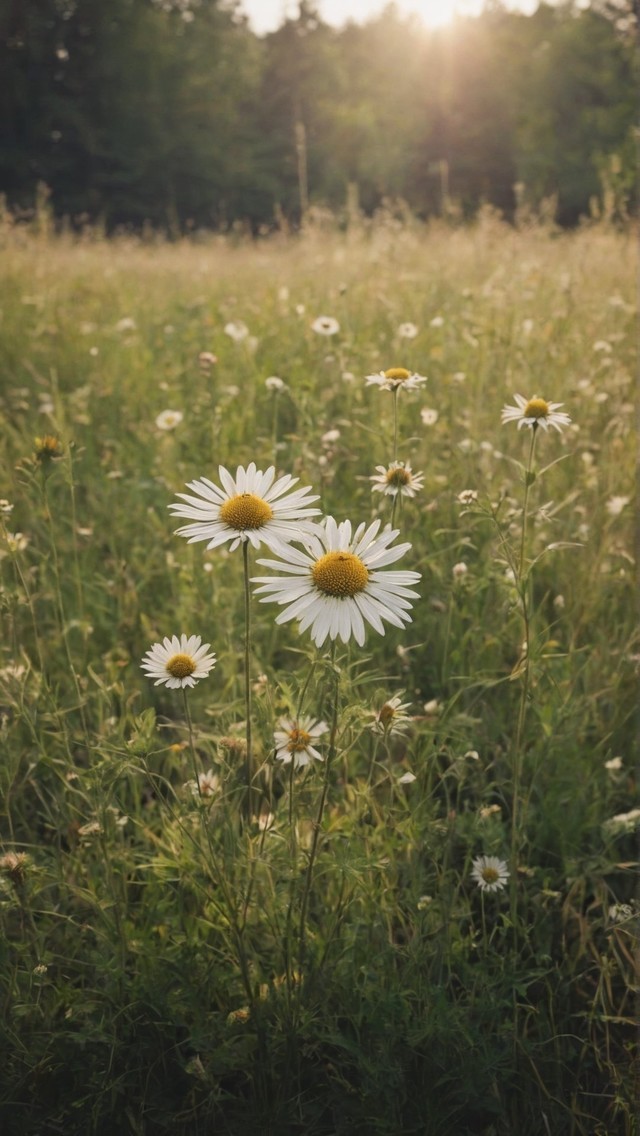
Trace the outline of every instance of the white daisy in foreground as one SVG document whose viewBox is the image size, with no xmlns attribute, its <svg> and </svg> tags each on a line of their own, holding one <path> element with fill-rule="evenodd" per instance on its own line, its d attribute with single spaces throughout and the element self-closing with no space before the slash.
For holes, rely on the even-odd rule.
<svg viewBox="0 0 640 1136">
<path fill-rule="evenodd" d="M 326 336 L 332 336 L 336 334 L 340 331 L 340 324 L 335 318 L 323 315 L 315 319 L 311 325 L 312 330 L 318 334 Z"/>
<path fill-rule="evenodd" d="M 312 758 L 320 761 L 325 760 L 312 743 L 328 731 L 328 726 L 324 721 L 314 722 L 309 716 L 297 720 L 281 719 L 278 724 L 279 729 L 274 732 L 274 741 L 276 748 L 276 759 L 286 764 L 294 763 L 294 770 L 309 765 Z"/>
<path fill-rule="evenodd" d="M 562 427 L 569 425 L 572 421 L 567 413 L 558 409 L 564 404 L 549 402 L 542 398 L 536 397 L 528 399 L 519 394 L 514 394 L 516 406 L 503 406 L 501 422 L 517 421 L 519 430 L 524 426 L 534 429 L 541 426 L 546 432 L 550 426 L 562 433 Z"/>
<path fill-rule="evenodd" d="M 371 728 L 374 732 L 388 735 L 404 733 L 411 724 L 412 719 L 406 712 L 411 703 L 401 703 L 402 691 L 401 694 L 393 697 L 383 704 L 380 710 L 375 713 Z"/>
<path fill-rule="evenodd" d="M 275 602 L 286 607 L 276 618 L 277 624 L 299 619 L 301 633 L 309 629 L 314 642 L 320 648 L 328 636 L 332 641 L 339 637 L 346 644 L 352 635 L 360 646 L 365 643 L 365 622 L 381 634 L 385 633 L 383 619 L 401 629 L 410 619 L 411 600 L 420 597 L 409 587 L 420 579 L 420 574 L 412 571 L 382 571 L 403 556 L 412 547 L 408 542 L 389 548 L 399 531 L 387 528 L 379 535 L 381 521 L 377 520 L 367 527 L 363 521 L 353 533 L 351 521 L 338 522 L 328 516 L 316 535 L 305 540 L 305 551 L 290 546 L 286 551 L 286 561 L 258 560 L 259 564 L 288 575 L 254 578 L 253 582 L 262 585 L 255 590 L 263 602 Z"/>
<path fill-rule="evenodd" d="M 215 665 L 216 657 L 214 653 L 208 654 L 210 643 L 202 644 L 201 636 L 189 636 L 182 634 L 179 639 L 175 634 L 172 638 L 165 637 L 162 643 L 155 643 L 142 660 L 141 666 L 149 678 L 156 680 L 154 685 L 164 684 L 173 689 L 195 686 L 199 680 L 206 677 Z"/>
<path fill-rule="evenodd" d="M 176 410 L 167 409 L 160 413 L 155 420 L 155 424 L 158 429 L 165 431 L 170 431 L 176 428 L 183 420 L 183 412 Z"/>
<path fill-rule="evenodd" d="M 399 338 L 412 339 L 418 335 L 418 328 L 413 322 L 405 322 L 400 324 L 396 333 Z"/>
<path fill-rule="evenodd" d="M 399 496 L 413 498 L 417 492 L 423 488 L 424 473 L 413 474 L 409 463 L 394 461 L 388 467 L 376 466 L 377 474 L 368 478 L 372 483 L 372 492 L 378 491 L 394 497 Z"/>
<path fill-rule="evenodd" d="M 262 542 L 277 552 L 280 545 L 302 539 L 316 530 L 318 525 L 307 519 L 320 513 L 319 509 L 310 507 L 319 497 L 310 495 L 309 487 L 288 492 L 298 479 L 286 474 L 274 481 L 276 469 L 272 466 L 265 472 L 257 469 L 253 462 L 246 469 L 239 465 L 234 478 L 225 467 L 219 465 L 220 488 L 207 478 L 188 483 L 187 487 L 200 496 L 178 494 L 186 504 L 177 502 L 169 506 L 174 516 L 188 518 L 195 521 L 176 530 L 177 534 L 188 538 L 189 542 L 208 541 L 207 549 L 213 549 L 229 540 L 231 552 L 247 539 L 257 549 Z"/>
<path fill-rule="evenodd" d="M 402 367 L 394 367 L 387 370 L 366 376 L 366 385 L 377 385 L 381 389 L 393 392 L 401 389 L 414 390 L 426 382 L 427 378 Z"/>
<path fill-rule="evenodd" d="M 473 861 L 472 877 L 481 890 L 495 892 L 503 889 L 510 875 L 506 862 L 500 860 L 496 857 L 483 855 Z"/>
</svg>

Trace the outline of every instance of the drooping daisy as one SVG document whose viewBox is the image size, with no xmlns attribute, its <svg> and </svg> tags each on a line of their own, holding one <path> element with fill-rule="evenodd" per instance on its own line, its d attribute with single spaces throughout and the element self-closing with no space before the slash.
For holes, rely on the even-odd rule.
<svg viewBox="0 0 640 1136">
<path fill-rule="evenodd" d="M 496 892 L 503 889 L 510 875 L 506 862 L 502 861 L 496 857 L 483 855 L 473 861 L 472 877 L 476 882 L 479 888 L 484 891 Z"/>
<path fill-rule="evenodd" d="M 254 578 L 253 582 L 261 585 L 256 591 L 262 602 L 275 602 L 286 607 L 276 618 L 277 624 L 300 619 L 300 633 L 309 629 L 314 642 L 319 648 L 328 637 L 333 641 L 339 636 L 345 644 L 353 636 L 361 647 L 365 640 L 365 622 L 384 635 L 384 620 L 400 628 L 410 621 L 411 600 L 420 597 L 409 587 L 420 579 L 420 574 L 412 571 L 382 571 L 403 556 L 412 547 L 408 542 L 389 548 L 399 531 L 386 528 L 379 534 L 381 521 L 377 520 L 367 527 L 363 521 L 353 533 L 351 521 L 336 522 L 333 517 L 326 517 L 316 534 L 305 541 L 305 551 L 290 546 L 286 551 L 286 561 L 258 560 L 259 564 L 287 575 Z"/>
<path fill-rule="evenodd" d="M 279 729 L 274 732 L 274 741 L 276 748 L 276 759 L 286 764 L 294 763 L 294 770 L 309 765 L 312 758 L 320 761 L 325 760 L 312 743 L 328 731 L 328 726 L 324 721 L 314 722 L 311 717 L 305 717 L 298 720 L 282 719 L 278 722 Z"/>
<path fill-rule="evenodd" d="M 519 394 L 514 395 L 517 406 L 504 405 L 502 412 L 502 423 L 517 421 L 519 430 L 524 426 L 535 430 L 540 425 L 546 432 L 550 426 L 562 433 L 562 427 L 569 425 L 572 421 L 567 413 L 558 409 L 564 404 L 551 402 L 539 397 L 535 397 L 528 399 Z"/>
<path fill-rule="evenodd" d="M 219 465 L 220 488 L 207 478 L 188 483 L 187 487 L 200 496 L 195 497 L 179 493 L 185 504 L 177 502 L 169 506 L 174 516 L 194 519 L 195 523 L 185 525 L 176 530 L 177 534 L 188 538 L 189 542 L 208 541 L 207 549 L 212 549 L 230 540 L 231 552 L 247 539 L 257 549 L 262 542 L 275 551 L 279 551 L 279 545 L 301 539 L 314 532 L 318 525 L 307 518 L 320 514 L 320 510 L 309 506 L 318 499 L 317 495 L 311 496 L 309 487 L 287 492 L 299 480 L 287 474 L 274 481 L 276 469 L 272 466 L 263 473 L 252 461 L 247 468 L 238 466 L 235 477 L 224 467 Z"/>
<path fill-rule="evenodd" d="M 411 704 L 401 702 L 402 692 L 384 703 L 380 710 L 374 713 L 374 720 L 370 728 L 375 732 L 386 735 L 403 734 L 411 724 L 412 719 L 406 712 Z"/>
<path fill-rule="evenodd" d="M 332 336 L 336 334 L 340 331 L 340 324 L 335 318 L 323 315 L 315 319 L 311 325 L 312 330 L 318 334 L 326 336 Z"/>
<path fill-rule="evenodd" d="M 424 473 L 413 474 L 409 463 L 397 461 L 391 463 L 388 467 L 376 466 L 377 474 L 368 478 L 372 483 L 372 492 L 378 491 L 393 497 L 399 496 L 413 498 L 417 492 L 423 488 Z"/>
<path fill-rule="evenodd" d="M 387 370 L 366 376 L 366 385 L 377 385 L 381 389 L 394 392 L 400 389 L 412 390 L 417 388 L 426 382 L 427 378 L 402 367 L 394 367 Z"/>
<path fill-rule="evenodd" d="M 165 637 L 162 643 L 155 643 L 142 660 L 141 667 L 149 678 L 156 680 L 154 685 L 164 684 L 173 689 L 195 686 L 199 680 L 206 677 L 215 665 L 216 657 L 214 653 L 208 654 L 210 643 L 202 644 L 201 636 L 189 636 L 182 634 L 179 639 L 175 634 L 172 638 Z"/>
<path fill-rule="evenodd" d="M 157 428 L 163 431 L 170 431 L 176 428 L 183 420 L 183 412 L 176 410 L 166 409 L 159 414 L 155 420 L 155 424 Z"/>
</svg>

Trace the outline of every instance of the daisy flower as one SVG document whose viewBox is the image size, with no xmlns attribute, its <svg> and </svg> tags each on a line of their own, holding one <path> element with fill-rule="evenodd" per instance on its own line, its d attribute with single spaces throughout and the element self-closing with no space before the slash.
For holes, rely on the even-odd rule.
<svg viewBox="0 0 640 1136">
<path fill-rule="evenodd" d="M 387 370 L 366 376 L 366 385 L 377 385 L 381 389 L 394 392 L 401 388 L 409 390 L 416 389 L 427 381 L 425 377 L 401 367 L 394 367 Z"/>
<path fill-rule="evenodd" d="M 562 433 L 562 427 L 569 425 L 572 421 L 566 412 L 558 411 L 563 404 L 550 402 L 542 398 L 534 397 L 528 400 L 518 393 L 514 395 L 517 406 L 504 405 L 502 412 L 502 423 L 517 421 L 519 430 L 524 426 L 535 429 L 540 425 L 546 432 L 550 426 Z"/>
<path fill-rule="evenodd" d="M 506 862 L 500 860 L 496 857 L 483 855 L 473 861 L 472 877 L 482 891 L 498 891 L 503 889 L 510 874 Z"/>
<path fill-rule="evenodd" d="M 175 635 L 170 639 L 166 636 L 162 643 L 155 643 L 142 660 L 141 667 L 148 677 L 156 680 L 154 685 L 164 684 L 173 689 L 195 686 L 199 680 L 206 677 L 215 665 L 216 657 L 214 653 L 207 654 L 210 644 L 203 644 L 200 636 L 187 636 L 183 633 L 179 638 Z"/>
<path fill-rule="evenodd" d="M 417 492 L 423 488 L 424 473 L 413 474 L 409 463 L 394 461 L 388 467 L 376 466 L 377 474 L 368 478 L 372 483 L 372 492 L 378 491 L 394 497 L 399 496 L 413 498 Z"/>
<path fill-rule="evenodd" d="M 171 431 L 181 423 L 183 419 L 183 412 L 176 410 L 167 409 L 160 413 L 155 420 L 155 424 L 158 429 L 165 431 Z"/>
<path fill-rule="evenodd" d="M 256 591 L 262 602 L 274 602 L 286 606 L 276 619 L 277 624 L 300 619 L 299 632 L 310 630 L 313 641 L 320 648 L 328 637 L 333 641 L 339 636 L 345 644 L 353 636 L 361 647 L 365 640 L 365 622 L 384 635 L 383 619 L 399 628 L 410 621 L 411 600 L 420 597 L 409 587 L 420 579 L 420 574 L 412 571 L 382 571 L 400 558 L 412 547 L 408 542 L 389 548 L 399 531 L 388 528 L 379 533 L 381 521 L 377 520 L 367 527 L 363 521 L 353 533 L 351 521 L 336 522 L 333 517 L 327 517 L 314 535 L 305 541 L 305 551 L 290 547 L 286 550 L 286 561 L 258 560 L 259 564 L 287 575 L 254 578 L 253 582 L 261 585 Z"/>
<path fill-rule="evenodd" d="M 413 322 L 405 322 L 400 324 L 397 330 L 397 335 L 399 338 L 412 339 L 418 335 L 418 328 Z"/>
<path fill-rule="evenodd" d="M 286 389 L 286 384 L 280 377 L 273 375 L 275 376 L 270 376 L 265 379 L 265 386 L 267 390 L 274 393 L 278 393 Z"/>
<path fill-rule="evenodd" d="M 190 789 L 193 795 L 198 798 L 209 798 L 218 794 L 221 788 L 219 778 L 211 768 L 207 771 L 198 773 L 197 777 L 197 781 L 191 780 L 185 784 L 185 788 Z"/>
<path fill-rule="evenodd" d="M 224 333 L 236 342 L 241 342 L 247 338 L 249 334 L 249 330 L 246 324 L 241 321 L 230 321 L 224 326 Z"/>
<path fill-rule="evenodd" d="M 370 728 L 375 732 L 387 735 L 404 733 L 413 720 L 406 712 L 411 703 L 402 703 L 401 698 L 403 692 L 384 703 L 380 710 L 374 713 L 374 720 Z"/>
<path fill-rule="evenodd" d="M 315 319 L 311 325 L 312 330 L 318 334 L 326 336 L 332 336 L 338 333 L 340 329 L 340 324 L 335 318 L 322 315 Z"/>
<path fill-rule="evenodd" d="M 309 765 L 312 757 L 319 761 L 325 760 L 312 743 L 328 731 L 328 725 L 323 721 L 315 722 L 309 717 L 305 717 L 298 720 L 281 719 L 278 724 L 279 728 L 274 733 L 274 741 L 276 748 L 276 759 L 286 764 L 294 763 L 294 770 Z"/>
<path fill-rule="evenodd" d="M 189 542 L 208 541 L 207 549 L 213 549 L 229 540 L 231 552 L 247 539 L 257 549 L 262 542 L 275 551 L 279 551 L 279 546 L 313 533 L 318 526 L 307 519 L 320 513 L 320 509 L 308 507 L 319 497 L 309 495 L 310 487 L 287 492 L 299 480 L 287 474 L 274 481 L 276 469 L 272 466 L 265 472 L 257 469 L 253 462 L 246 468 L 238 466 L 235 477 L 224 467 L 219 465 L 220 488 L 206 477 L 186 484 L 197 496 L 178 494 L 186 504 L 177 502 L 169 506 L 174 516 L 192 519 L 195 523 L 185 525 L 176 530 L 177 534 L 188 538 Z"/>
</svg>

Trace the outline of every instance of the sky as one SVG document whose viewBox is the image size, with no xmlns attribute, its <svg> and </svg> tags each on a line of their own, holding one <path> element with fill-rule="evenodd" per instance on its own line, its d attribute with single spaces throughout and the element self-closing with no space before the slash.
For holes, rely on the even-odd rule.
<svg viewBox="0 0 640 1136">
<path fill-rule="evenodd" d="M 449 22 L 457 11 L 461 15 L 477 15 L 483 6 L 483 0 L 396 0 L 396 7 L 404 14 L 417 14 L 431 27 L 441 26 Z M 387 4 L 389 0 L 315 0 L 321 16 L 327 23 L 339 26 L 350 20 L 363 22 L 379 14 Z M 277 29 L 287 16 L 296 17 L 298 9 L 297 0 L 240 0 L 255 32 L 260 35 Z M 505 7 L 529 13 L 537 8 L 537 0 L 507 0 Z"/>
</svg>

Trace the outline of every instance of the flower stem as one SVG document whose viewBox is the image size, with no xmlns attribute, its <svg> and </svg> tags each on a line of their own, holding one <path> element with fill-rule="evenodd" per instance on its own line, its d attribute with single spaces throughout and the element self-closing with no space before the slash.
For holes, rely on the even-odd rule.
<svg viewBox="0 0 640 1136">
<path fill-rule="evenodd" d="M 519 569 L 518 578 L 521 582 L 524 572 L 525 550 L 527 527 L 527 510 L 530 485 L 532 484 L 532 468 L 537 431 L 537 427 L 533 426 L 530 434 L 532 434 L 529 453 L 525 474 L 525 482 L 523 506 L 522 526 L 519 561 Z"/>
<path fill-rule="evenodd" d="M 340 671 L 335 663 L 335 643 L 332 643 L 331 663 L 334 673 L 334 694 L 329 748 L 325 765 L 325 774 L 316 819 L 314 823 L 312 842 L 302 898 L 299 931 L 299 963 L 301 972 L 303 967 L 306 944 L 306 920 L 308 904 L 317 852 L 320 831 L 328 792 L 330 771 L 331 765 L 336 753 L 336 743 L 338 724 Z"/>
<path fill-rule="evenodd" d="M 394 423 L 393 446 L 393 461 L 397 462 L 398 440 L 398 399 L 399 387 L 396 387 L 393 391 L 393 415 Z"/>
<path fill-rule="evenodd" d="M 243 554 L 245 634 L 244 656 L 245 707 L 246 727 L 246 773 L 248 793 L 247 803 L 249 816 L 252 812 L 253 770 L 252 741 L 252 731 L 251 716 L 252 712 L 250 674 L 251 642 L 251 619 L 249 565 L 249 543 L 247 539 L 242 542 Z"/>
</svg>

